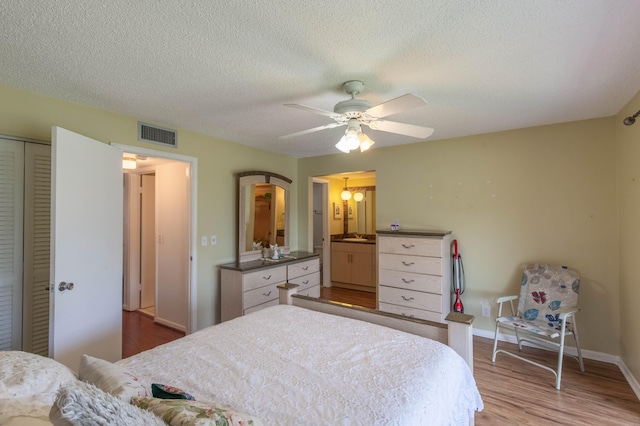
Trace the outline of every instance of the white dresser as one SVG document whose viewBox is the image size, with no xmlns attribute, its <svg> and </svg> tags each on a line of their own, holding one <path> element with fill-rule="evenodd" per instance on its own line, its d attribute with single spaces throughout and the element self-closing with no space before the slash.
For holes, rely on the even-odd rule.
<svg viewBox="0 0 640 426">
<path fill-rule="evenodd" d="M 313 253 L 301 252 L 291 252 L 289 258 L 276 262 L 258 260 L 220 265 L 221 273 L 221 321 L 223 322 L 279 303 L 278 285 L 287 282 L 299 285 L 298 294 L 314 297 L 320 297 L 320 283 L 319 256 Z"/>
<path fill-rule="evenodd" d="M 377 231 L 378 245 L 378 310 L 443 323 L 447 315 L 451 310 L 451 276 L 452 272 L 451 253 L 451 231 L 405 231 Z"/>
</svg>

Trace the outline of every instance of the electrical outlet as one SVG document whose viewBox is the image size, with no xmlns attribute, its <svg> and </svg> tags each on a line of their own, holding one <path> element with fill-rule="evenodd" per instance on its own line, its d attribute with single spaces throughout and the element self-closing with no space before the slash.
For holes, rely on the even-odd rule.
<svg viewBox="0 0 640 426">
<path fill-rule="evenodd" d="M 208 242 L 207 238 L 206 236 L 202 236 L 201 243 L 202 246 L 207 246 Z"/>
<path fill-rule="evenodd" d="M 212 235 L 211 238 L 211 245 L 216 245 L 217 243 L 217 237 L 216 235 Z"/>
<path fill-rule="evenodd" d="M 486 304 L 483 304 L 482 307 L 482 316 L 485 317 L 490 317 L 491 315 L 491 310 L 490 305 Z"/>
</svg>

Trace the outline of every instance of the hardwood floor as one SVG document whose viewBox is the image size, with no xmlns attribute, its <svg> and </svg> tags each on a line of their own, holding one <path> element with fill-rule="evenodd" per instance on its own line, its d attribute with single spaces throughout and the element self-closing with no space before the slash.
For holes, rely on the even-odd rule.
<svg viewBox="0 0 640 426">
<path fill-rule="evenodd" d="M 346 289 L 338 287 L 321 287 L 321 293 L 320 298 L 322 299 L 331 300 L 374 309 L 376 308 L 376 300 L 375 293 Z"/>
<path fill-rule="evenodd" d="M 500 353 L 495 364 L 491 362 L 492 340 L 480 337 L 474 337 L 474 376 L 484 403 L 484 410 L 476 415 L 475 424 L 479 426 L 530 425 L 640 425 L 640 402 L 618 367 L 613 364 L 585 359 L 585 373 L 580 373 L 577 362 L 569 357 L 565 358 L 561 390 L 556 390 L 553 375 L 541 369 Z M 131 332 L 123 335 L 123 358 L 180 337 L 184 334 L 155 323 L 152 319 L 136 312 L 123 312 L 123 321 L 140 327 L 139 332 L 132 327 Z M 368 307 L 375 307 L 375 294 L 332 287 L 323 289 L 320 297 Z M 553 366 L 556 361 L 555 353 L 526 347 L 524 351 L 538 361 Z M 501 347 L 508 346 L 517 351 L 516 345 L 500 341 Z"/>
<path fill-rule="evenodd" d="M 539 368 L 503 354 L 498 354 L 495 364 L 491 362 L 493 340 L 475 336 L 474 341 L 474 375 L 485 406 L 484 410 L 476 415 L 476 426 L 525 425 L 640 425 L 640 402 L 618 367 L 613 364 L 585 359 L 585 373 L 580 372 L 577 361 L 569 357 L 565 357 L 561 384 L 561 390 L 556 390 L 554 375 Z M 553 352 L 524 347 L 527 356 L 547 365 L 554 366 L 557 358 Z M 517 345 L 508 343 L 499 342 L 500 347 L 510 347 L 513 351 L 517 351 Z"/>
<path fill-rule="evenodd" d="M 184 333 L 155 323 L 152 317 L 143 313 L 136 311 L 123 311 L 123 330 L 122 357 L 125 358 L 184 336 Z"/>
</svg>

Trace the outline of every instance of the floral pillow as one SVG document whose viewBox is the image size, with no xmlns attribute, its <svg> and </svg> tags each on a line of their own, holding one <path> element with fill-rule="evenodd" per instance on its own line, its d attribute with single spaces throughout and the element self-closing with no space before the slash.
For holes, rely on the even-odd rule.
<svg viewBox="0 0 640 426">
<path fill-rule="evenodd" d="M 210 425 L 215 426 L 223 425 L 236 426 L 256 426 L 264 424 L 253 416 L 233 409 L 227 405 L 216 403 L 175 399 L 139 398 L 134 397 L 131 401 L 132 404 L 140 408 L 150 411 L 163 420 L 170 426 L 206 426 Z"/>
<path fill-rule="evenodd" d="M 92 384 L 105 391 L 127 402 L 133 397 L 144 397 L 149 396 L 149 388 L 137 377 L 118 365 L 109 362 L 101 359 L 95 358 L 85 354 L 82 357 L 79 372 L 79 379 L 88 383 Z"/>
</svg>

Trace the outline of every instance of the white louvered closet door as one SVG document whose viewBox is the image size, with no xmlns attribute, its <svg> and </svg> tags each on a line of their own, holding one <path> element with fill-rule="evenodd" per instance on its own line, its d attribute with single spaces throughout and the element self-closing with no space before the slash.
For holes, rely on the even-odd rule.
<svg viewBox="0 0 640 426">
<path fill-rule="evenodd" d="M 24 281 L 23 350 L 44 356 L 48 356 L 49 341 L 49 327 L 50 301 L 49 284 L 50 262 L 51 174 L 51 146 L 26 143 L 25 148 L 24 230 Z"/>
<path fill-rule="evenodd" d="M 23 246 L 22 242 L 23 224 L 23 178 L 24 156 L 24 143 L 0 138 L 0 350 L 14 350 L 21 349 L 22 281 L 22 262 Z"/>
</svg>

